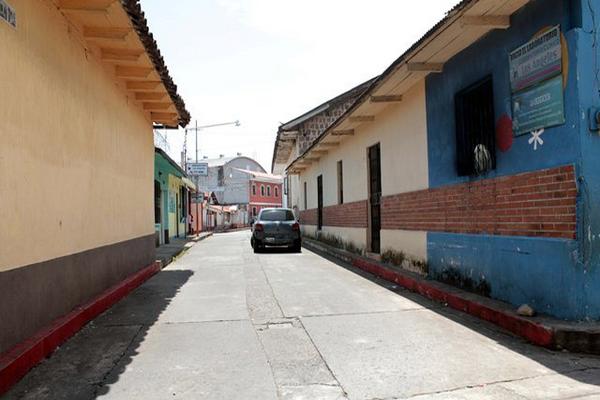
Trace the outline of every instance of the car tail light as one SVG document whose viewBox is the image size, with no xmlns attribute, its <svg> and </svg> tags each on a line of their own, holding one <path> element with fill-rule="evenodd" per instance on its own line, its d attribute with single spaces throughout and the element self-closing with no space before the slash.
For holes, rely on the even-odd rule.
<svg viewBox="0 0 600 400">
<path fill-rule="evenodd" d="M 257 231 L 262 231 L 264 230 L 264 226 L 262 224 L 258 223 L 257 222 L 254 226 L 254 230 Z"/>
<path fill-rule="evenodd" d="M 295 231 L 299 231 L 300 229 L 300 227 L 299 222 L 298 224 L 297 222 L 292 225 L 292 230 Z"/>
</svg>

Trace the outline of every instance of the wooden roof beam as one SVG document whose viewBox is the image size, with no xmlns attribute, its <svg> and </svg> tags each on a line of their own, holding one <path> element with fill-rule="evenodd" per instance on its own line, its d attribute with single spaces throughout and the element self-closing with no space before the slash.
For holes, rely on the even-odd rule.
<svg viewBox="0 0 600 400">
<path fill-rule="evenodd" d="M 179 123 L 178 122 L 177 120 L 153 120 L 153 122 L 163 125 L 167 127 L 177 127 Z"/>
<path fill-rule="evenodd" d="M 172 104 L 173 103 L 167 102 L 144 102 L 143 105 L 144 110 L 165 110 L 169 108 Z"/>
<path fill-rule="evenodd" d="M 343 130 L 334 130 L 332 131 L 332 135 L 337 136 L 349 136 L 354 135 L 354 129 L 347 129 Z"/>
<path fill-rule="evenodd" d="M 162 83 L 161 81 L 129 81 L 125 83 L 128 90 L 135 91 L 154 91 L 158 89 Z"/>
<path fill-rule="evenodd" d="M 168 93 L 162 92 L 136 92 L 135 95 L 136 100 L 141 101 L 159 101 L 164 99 L 167 94 Z"/>
<path fill-rule="evenodd" d="M 70 12 L 106 12 L 115 0 L 59 0 L 57 6 L 61 11 Z"/>
<path fill-rule="evenodd" d="M 138 49 L 114 48 L 101 48 L 101 54 L 102 60 L 107 61 L 130 61 L 135 62 L 139 60 L 141 56 L 144 52 L 144 50 Z"/>
<path fill-rule="evenodd" d="M 481 16 L 463 16 L 460 21 L 462 26 L 469 26 L 488 27 L 492 29 L 508 29 L 510 26 L 510 16 L 506 15 L 483 15 Z"/>
<path fill-rule="evenodd" d="M 151 117 L 154 121 L 158 121 L 165 120 L 169 121 L 177 119 L 178 115 L 176 112 L 151 112 Z"/>
<path fill-rule="evenodd" d="M 407 63 L 407 68 L 409 72 L 418 72 L 435 73 L 439 73 L 443 72 L 443 63 L 425 63 L 416 62 L 412 63 Z"/>
<path fill-rule="evenodd" d="M 131 66 L 117 65 L 115 68 L 116 74 L 118 77 L 129 78 L 127 77 L 134 78 L 144 78 L 148 77 L 153 70 L 153 68 L 145 67 Z"/>
<path fill-rule="evenodd" d="M 402 101 L 402 95 L 374 95 L 370 97 L 370 101 L 373 103 L 379 103 L 394 102 L 398 102 Z"/>
<path fill-rule="evenodd" d="M 128 27 L 120 27 L 98 26 L 83 26 L 83 36 L 87 39 L 106 39 L 113 40 L 124 41 L 129 33 L 132 32 L 132 29 Z"/>
<path fill-rule="evenodd" d="M 350 122 L 372 122 L 375 120 L 375 116 L 373 115 L 359 115 L 355 116 L 350 116 L 349 119 Z"/>
</svg>

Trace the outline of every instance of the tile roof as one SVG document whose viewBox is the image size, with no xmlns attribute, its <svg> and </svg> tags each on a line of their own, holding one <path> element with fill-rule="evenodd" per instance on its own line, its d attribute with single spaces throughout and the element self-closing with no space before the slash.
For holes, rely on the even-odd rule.
<svg viewBox="0 0 600 400">
<path fill-rule="evenodd" d="M 184 102 L 177 91 L 177 87 L 174 83 L 159 49 L 157 43 L 149 29 L 145 15 L 140 6 L 139 0 L 120 0 L 121 5 L 126 12 L 138 36 L 151 60 L 179 114 L 179 123 L 182 127 L 187 125 L 191 118 L 190 114 L 187 110 Z"/>
</svg>

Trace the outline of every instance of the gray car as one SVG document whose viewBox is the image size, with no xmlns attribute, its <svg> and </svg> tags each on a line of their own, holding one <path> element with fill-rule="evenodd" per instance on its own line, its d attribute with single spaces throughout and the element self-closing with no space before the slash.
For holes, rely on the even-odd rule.
<svg viewBox="0 0 600 400">
<path fill-rule="evenodd" d="M 287 208 L 266 208 L 261 210 L 256 220 L 252 226 L 252 231 L 251 244 L 255 253 L 259 252 L 267 246 L 278 247 L 288 247 L 297 252 L 301 252 L 301 239 L 300 226 L 292 210 Z"/>
</svg>

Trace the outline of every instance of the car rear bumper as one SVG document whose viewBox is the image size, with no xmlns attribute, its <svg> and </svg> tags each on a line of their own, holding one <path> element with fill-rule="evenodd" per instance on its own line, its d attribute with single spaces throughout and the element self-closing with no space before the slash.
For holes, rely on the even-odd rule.
<svg viewBox="0 0 600 400">
<path fill-rule="evenodd" d="M 274 234 L 263 233 L 259 234 L 255 234 L 253 237 L 256 242 L 260 245 L 265 246 L 292 246 L 301 244 L 301 240 L 300 235 L 288 235 Z"/>
</svg>

